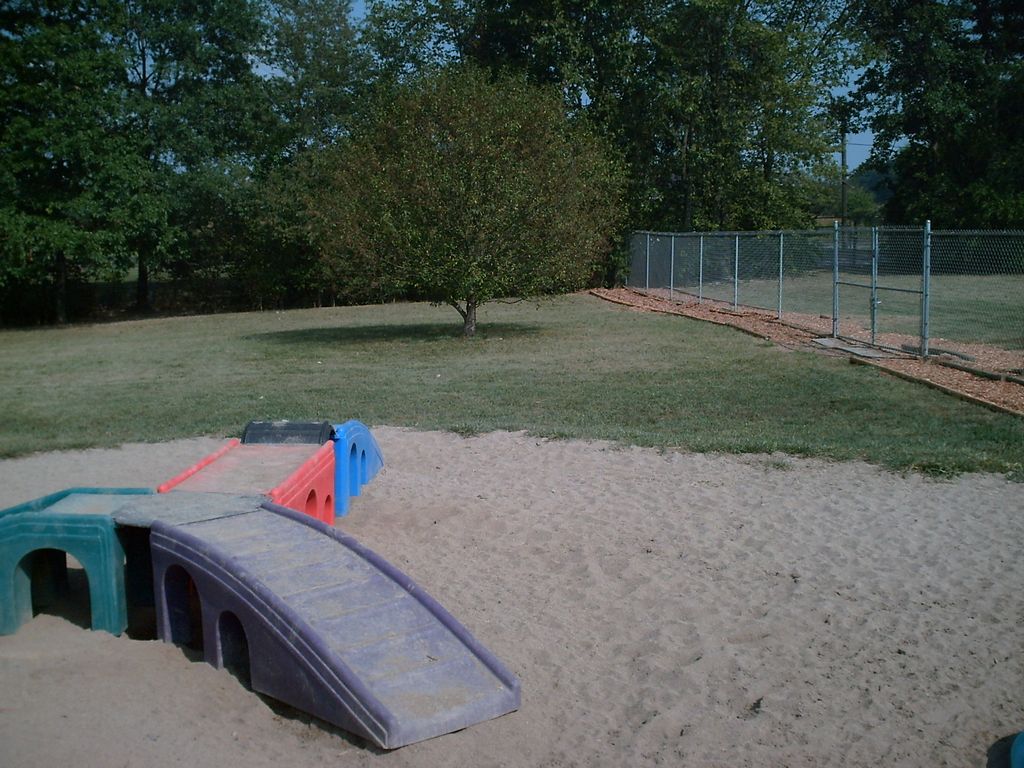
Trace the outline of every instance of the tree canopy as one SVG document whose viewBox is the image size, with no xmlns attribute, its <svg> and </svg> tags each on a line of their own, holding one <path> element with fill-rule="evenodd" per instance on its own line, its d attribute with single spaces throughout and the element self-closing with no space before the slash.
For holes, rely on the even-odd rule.
<svg viewBox="0 0 1024 768">
<path fill-rule="evenodd" d="M 540 89 L 580 142 L 611 147 L 624 164 L 622 228 L 687 230 L 804 227 L 830 208 L 838 171 L 833 153 L 847 126 L 867 126 L 876 134 L 872 167 L 886 222 L 904 224 L 930 219 L 939 227 L 1024 227 L 1024 9 L 1015 0 L 558 0 L 369 0 L 364 17 L 354 18 L 352 0 L 7 0 L 0 9 L 0 320 L 63 320 L 75 311 L 68 287 L 105 279 L 136 279 L 135 305 L 148 308 L 151 279 L 225 281 L 250 306 L 427 293 L 423 284 L 349 256 L 367 274 L 353 274 L 314 244 L 301 192 L 360 139 L 393 94 L 412 103 L 416 88 L 428 93 L 438 72 L 459 73 L 472 85 L 483 71 L 510 87 Z M 513 178 L 488 181 L 511 198 L 524 193 Z M 514 292 L 534 292 L 533 274 L 520 270 Z M 435 243 L 436 228 L 425 218 L 416 243 Z M 458 173 L 452 168 L 429 184 L 454 184 Z M 598 271 L 614 273 L 614 251 Z M 352 158 L 353 171 L 369 172 L 363 159 Z M 862 218 L 873 219 L 870 201 L 863 200 Z M 424 162 L 439 150 L 425 145 Z"/>
<path fill-rule="evenodd" d="M 347 137 L 330 149 L 310 156 L 297 170 L 295 190 L 304 205 L 312 241 L 335 281 L 360 287 L 366 296 L 411 295 L 454 307 L 463 318 L 465 335 L 475 333 L 477 307 L 500 297 L 528 297 L 579 289 L 597 270 L 621 224 L 623 172 L 610 149 L 583 124 L 566 117 L 558 91 L 527 84 L 521 76 L 491 74 L 474 66 L 457 66 L 414 79 L 382 95 Z"/>
<path fill-rule="evenodd" d="M 604 0 L 562 0 L 550 3 L 486 0 L 401 0 L 371 3 L 368 38 L 387 74 L 397 78 L 449 61 L 471 62 L 494 69 L 513 68 L 537 83 L 560 87 L 568 111 L 583 115 L 621 148 L 630 168 L 630 218 L 638 227 L 745 228 L 803 225 L 810 219 L 799 190 L 802 175 L 824 160 L 833 142 L 821 108 L 823 94 L 842 81 L 850 49 L 838 44 L 848 11 L 845 3 L 747 2 L 743 0 L 645 0 L 631 4 Z"/>
<path fill-rule="evenodd" d="M 133 161 L 133 138 L 123 131 L 114 87 L 121 75 L 118 57 L 103 47 L 102 4 L 91 7 L 72 2 L 55 2 L 34 12 L 17 5 L 5 5 L 0 12 L 4 33 L 0 37 L 0 66 L 4 80 L 0 101 L 0 286 L 45 281 L 52 284 L 52 317 L 62 322 L 67 316 L 64 287 L 70 276 L 93 277 L 123 265 L 126 252 L 125 222 L 132 217 L 131 179 L 138 168 Z"/>
<path fill-rule="evenodd" d="M 891 197 L 886 204 L 887 219 L 901 223 L 931 219 L 941 227 L 1024 227 L 1024 6 L 1012 0 L 943 0 L 862 0 L 856 25 L 864 36 L 871 62 L 861 77 L 858 92 L 875 133 L 877 167 L 887 170 Z"/>
</svg>

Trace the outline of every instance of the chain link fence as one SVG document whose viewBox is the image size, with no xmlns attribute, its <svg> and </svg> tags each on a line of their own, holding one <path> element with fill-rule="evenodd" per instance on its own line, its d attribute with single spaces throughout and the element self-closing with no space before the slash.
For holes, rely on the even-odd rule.
<svg viewBox="0 0 1024 768">
<path fill-rule="evenodd" d="M 735 308 L 748 307 L 772 312 L 780 321 L 822 334 L 915 354 L 946 354 L 981 363 L 983 367 L 1020 373 L 1024 368 L 1024 231 L 932 231 L 928 223 L 923 227 L 835 228 L 803 231 L 685 233 L 635 232 L 631 239 L 629 286 L 678 301 L 718 302 Z"/>
</svg>

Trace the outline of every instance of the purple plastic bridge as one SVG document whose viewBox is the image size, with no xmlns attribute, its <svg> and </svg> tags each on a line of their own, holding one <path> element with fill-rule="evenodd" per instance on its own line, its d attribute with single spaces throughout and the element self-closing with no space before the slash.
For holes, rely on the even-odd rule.
<svg viewBox="0 0 1024 768">
<path fill-rule="evenodd" d="M 518 709 L 520 697 L 519 680 L 442 607 L 391 564 L 327 524 L 267 502 L 262 509 L 184 524 L 153 521 L 151 539 L 159 637 L 178 643 L 194 642 L 201 631 L 205 659 L 219 669 L 247 655 L 252 688 L 390 749 L 447 733 Z M 201 598 L 201 624 L 190 616 L 189 578 Z"/>
</svg>

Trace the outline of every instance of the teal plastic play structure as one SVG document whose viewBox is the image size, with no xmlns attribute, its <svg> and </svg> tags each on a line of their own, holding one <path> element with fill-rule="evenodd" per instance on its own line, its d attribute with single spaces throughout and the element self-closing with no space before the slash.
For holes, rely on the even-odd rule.
<svg viewBox="0 0 1024 768">
<path fill-rule="evenodd" d="M 77 488 L 63 491 L 0 511 L 0 634 L 13 634 L 32 614 L 32 585 L 35 580 L 37 592 L 45 596 L 56 594 L 67 579 L 65 552 L 79 561 L 88 575 L 92 627 L 115 634 L 123 632 L 127 624 L 125 573 L 125 554 L 111 517 L 103 510 L 106 505 L 76 504 L 76 500 L 92 501 L 99 494 L 120 496 L 153 493 L 146 489 L 115 489 Z"/>
<path fill-rule="evenodd" d="M 148 488 L 72 488 L 0 511 L 0 634 L 12 634 L 67 583 L 67 555 L 77 558 L 88 579 L 92 629 L 124 633 L 131 606 L 154 606 L 159 637 L 167 642 L 199 644 L 207 661 L 217 667 L 240 666 L 248 669 L 252 688 L 326 720 L 387 749 L 437 736 L 516 710 L 520 702 L 520 681 L 452 616 L 401 571 L 308 510 L 282 507 L 254 489 L 254 493 L 177 491 L 154 493 Z M 332 439 L 334 456 L 333 495 L 340 515 L 384 465 L 380 450 L 368 429 L 357 420 L 338 425 L 286 422 L 255 422 L 245 429 L 261 446 Z M 216 458 L 185 472 L 199 472 Z"/>
</svg>

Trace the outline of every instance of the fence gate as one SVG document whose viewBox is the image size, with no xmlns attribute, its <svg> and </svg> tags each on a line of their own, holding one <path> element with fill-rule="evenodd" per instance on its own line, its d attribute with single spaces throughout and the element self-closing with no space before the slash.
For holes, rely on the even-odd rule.
<svg viewBox="0 0 1024 768">
<path fill-rule="evenodd" d="M 930 231 L 927 225 L 923 232 L 918 228 L 848 228 L 835 230 L 833 276 L 833 336 L 881 347 L 927 354 L 928 265 L 930 248 Z"/>
</svg>

